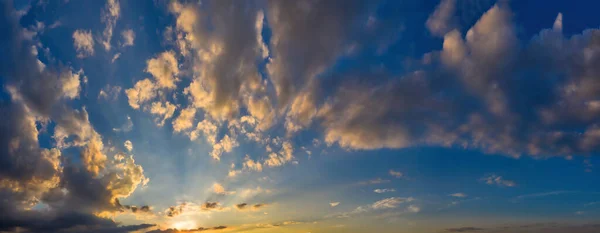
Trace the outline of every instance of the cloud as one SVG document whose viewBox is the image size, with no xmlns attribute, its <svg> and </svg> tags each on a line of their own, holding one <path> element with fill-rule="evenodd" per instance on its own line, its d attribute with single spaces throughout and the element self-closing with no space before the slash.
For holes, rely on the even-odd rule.
<svg viewBox="0 0 600 233">
<path fill-rule="evenodd" d="M 25 35 L 26 31 L 20 26 L 18 13 L 12 8 L 11 2 L 2 2 L 0 6 L 0 26 L 7 33 L 1 33 L 0 37 L 3 42 L 0 47 L 10 59 L 0 64 L 0 76 L 4 77 L 3 82 L 7 97 L 0 105 L 0 109 L 3 119 L 0 123 L 0 173 L 0 197 L 3 201 L 0 205 L 0 231 L 51 232 L 75 231 L 82 232 L 125 232 L 131 230 L 147 228 L 151 225 L 126 226 L 120 227 L 113 220 L 102 218 L 106 214 L 119 214 L 122 207 L 117 200 L 128 197 L 139 187 L 145 185 L 148 181 L 141 166 L 135 163 L 134 157 L 112 152 L 105 148 L 102 135 L 96 131 L 90 122 L 86 107 L 78 104 L 78 108 L 71 108 L 70 101 L 78 99 L 81 93 L 81 79 L 85 80 L 82 70 L 74 71 L 71 67 L 55 63 L 49 52 L 45 63 L 38 59 L 37 47 L 44 48 L 36 36 Z M 47 137 L 49 143 L 39 141 L 38 137 Z M 32 208 L 39 204 L 42 208 Z M 53 128 L 45 127 L 51 123 Z M 78 155 L 76 160 L 70 159 Z"/>
<path fill-rule="evenodd" d="M 274 152 L 269 154 L 269 158 L 264 162 L 265 165 L 271 167 L 276 167 L 281 166 L 287 163 L 292 161 L 294 159 L 293 152 L 293 147 L 291 143 L 287 141 L 284 141 L 282 145 L 281 149 L 279 153 L 274 153 Z"/>
<path fill-rule="evenodd" d="M 389 174 L 392 176 L 396 178 L 400 178 L 403 177 L 403 173 L 398 171 L 392 170 L 391 171 L 390 169 Z"/>
<path fill-rule="evenodd" d="M 244 169 L 255 171 L 259 171 L 258 172 L 262 171 L 263 168 L 261 163 L 258 162 L 253 160 L 247 155 L 246 156 L 244 160 L 245 160 L 243 164 Z"/>
<path fill-rule="evenodd" d="M 220 184 L 218 183 L 214 183 L 212 187 L 212 191 L 217 194 L 222 195 L 228 195 L 235 194 L 235 191 L 226 191 L 224 187 Z"/>
<path fill-rule="evenodd" d="M 449 228 L 444 230 L 447 232 L 473 232 L 485 230 L 483 228 L 471 227 L 461 227 L 459 228 Z"/>
<path fill-rule="evenodd" d="M 375 193 L 379 193 L 382 194 L 380 193 L 394 192 L 397 190 L 393 189 L 389 189 L 385 188 L 387 189 L 375 189 L 374 191 Z"/>
<path fill-rule="evenodd" d="M 291 133 L 299 130 L 299 127 L 305 127 L 312 121 L 312 117 L 316 114 L 316 91 L 314 87 L 315 77 L 335 61 L 335 59 L 345 51 L 347 45 L 345 39 L 354 28 L 349 22 L 361 15 L 361 11 L 366 4 L 360 1 L 346 1 L 343 9 L 335 8 L 337 3 L 325 1 L 319 2 L 303 1 L 299 3 L 274 1 L 269 3 L 267 17 L 272 34 L 270 48 L 272 58 L 267 66 L 267 70 L 274 86 L 280 110 L 291 104 L 291 108 L 286 115 L 286 129 Z M 306 62 L 297 63 L 293 61 L 299 58 Z M 318 28 L 313 25 L 320 25 Z"/>
<path fill-rule="evenodd" d="M 372 210 L 373 209 L 386 209 L 397 208 L 400 204 L 413 201 L 413 200 L 414 199 L 410 198 L 390 197 L 392 198 L 387 198 L 376 202 L 371 205 Z"/>
<path fill-rule="evenodd" d="M 119 86 L 112 86 L 107 84 L 106 86 L 101 89 L 98 95 L 98 99 L 101 99 L 109 101 L 116 101 L 118 98 L 122 90 L 123 89 Z"/>
<path fill-rule="evenodd" d="M 121 32 L 122 40 L 122 46 L 124 47 L 128 46 L 132 46 L 134 45 L 135 35 L 134 31 L 132 29 L 128 29 Z"/>
<path fill-rule="evenodd" d="M 332 202 L 328 204 L 332 207 L 335 207 L 339 205 L 341 203 L 339 202 Z"/>
<path fill-rule="evenodd" d="M 158 55 L 157 57 L 149 59 L 147 62 L 146 72 L 150 73 L 155 79 L 157 88 L 161 88 L 172 89 L 176 87 L 174 83 L 178 81 L 177 76 L 179 72 L 178 62 L 173 51 L 167 51 Z"/>
<path fill-rule="evenodd" d="M 258 204 L 250 205 L 246 203 L 235 204 L 235 208 L 239 210 L 250 210 L 255 211 L 263 208 L 267 206 L 268 205 L 260 203 Z"/>
<path fill-rule="evenodd" d="M 467 197 L 467 195 L 463 193 L 455 193 L 448 195 L 450 196 L 459 198 L 463 198 Z"/>
<path fill-rule="evenodd" d="M 125 91 L 128 98 L 128 102 L 131 107 L 135 109 L 139 109 L 141 104 L 150 100 L 157 96 L 157 86 L 149 79 L 144 79 L 139 81 L 135 84 L 133 88 L 128 89 Z"/>
<path fill-rule="evenodd" d="M 222 2 L 212 5 L 211 9 L 203 9 L 194 4 L 181 4 L 174 1 L 170 6 L 170 11 L 176 16 L 176 33 L 183 36 L 177 41 L 181 54 L 185 56 L 194 56 L 193 70 L 203 72 L 196 72 L 190 85 L 185 89 L 185 93 L 189 98 L 194 107 L 202 109 L 215 119 L 232 119 L 238 115 L 240 107 L 246 105 L 251 114 L 262 120 L 269 120 L 266 116 L 270 115 L 270 100 L 266 94 L 266 88 L 262 82 L 255 64 L 258 58 L 263 57 L 265 47 L 263 41 L 258 41 L 262 28 L 263 15 L 257 7 L 240 4 L 231 4 Z M 213 26 L 198 23 L 201 14 L 209 18 Z"/>
<path fill-rule="evenodd" d="M 100 39 L 101 43 L 107 52 L 111 49 L 111 42 L 114 28 L 118 19 L 119 19 L 121 11 L 120 5 L 118 0 L 107 0 L 106 4 L 101 13 L 101 21 L 105 24 L 105 28 Z"/>
<path fill-rule="evenodd" d="M 113 128 L 113 131 L 118 132 L 128 132 L 132 130 L 134 126 L 130 116 L 128 114 L 126 118 L 127 119 L 126 121 L 121 127 L 117 128 Z"/>
<path fill-rule="evenodd" d="M 173 122 L 173 128 L 174 132 L 178 132 L 191 128 L 193 124 L 195 113 L 196 115 L 196 109 L 194 108 L 187 108 L 181 110 L 179 115 Z"/>
<path fill-rule="evenodd" d="M 160 116 L 154 119 L 156 123 L 159 127 L 164 125 L 166 120 L 170 119 L 174 114 L 177 108 L 176 106 L 167 101 L 165 102 L 154 102 L 151 104 L 150 113 Z"/>
<path fill-rule="evenodd" d="M 534 198 L 550 196 L 560 195 L 572 193 L 576 193 L 573 191 L 550 191 L 552 192 L 537 193 L 522 195 L 516 197 L 515 199 L 523 199 Z"/>
<path fill-rule="evenodd" d="M 599 34 L 596 29 L 587 30 L 580 34 L 567 38 L 557 31 L 545 29 L 528 41 L 521 41 L 517 38 L 512 13 L 504 4 L 491 7 L 464 36 L 456 29 L 444 35 L 443 50 L 430 53 L 434 61 L 398 77 L 390 72 L 385 71 L 338 74 L 326 83 L 328 87 L 337 86 L 334 93 L 320 93 L 327 96 L 319 109 L 317 116 L 324 133 L 325 142 L 331 145 L 336 144 L 344 148 L 354 149 L 404 148 L 420 145 L 457 146 L 513 156 L 529 155 L 545 157 L 589 154 L 597 151 L 595 118 L 600 112 L 595 109 L 594 100 L 598 97 L 593 87 L 596 83 L 592 77 L 597 73 L 593 68 L 599 60 L 585 51 L 597 47 L 595 41 Z M 531 95 L 533 89 L 542 90 L 538 96 Z M 565 127 L 567 125 L 577 125 L 577 129 Z M 372 82 L 360 82 L 364 80 L 375 80 Z M 337 76 L 345 81 L 335 80 Z"/>
<path fill-rule="evenodd" d="M 206 231 L 219 230 L 227 229 L 227 226 L 215 226 L 217 227 L 212 227 L 208 228 L 202 227 L 194 229 L 181 230 L 177 229 L 171 229 L 161 230 L 159 229 L 146 232 L 148 233 L 184 233 L 188 232 L 189 233 Z"/>
<path fill-rule="evenodd" d="M 218 202 L 206 202 L 201 205 L 201 209 L 207 211 L 221 209 L 221 208 Z"/>
<path fill-rule="evenodd" d="M 366 181 L 364 181 L 357 183 L 360 185 L 364 185 L 379 184 L 388 183 L 391 181 L 389 180 L 378 178 L 375 179 L 370 180 Z"/>
<path fill-rule="evenodd" d="M 74 46 L 76 50 L 78 59 L 79 58 L 83 58 L 91 56 L 95 55 L 94 54 L 94 41 L 90 31 L 80 30 L 76 30 L 73 34 L 72 36 L 74 40 Z"/>
<path fill-rule="evenodd" d="M 506 187 L 515 187 L 517 183 L 511 180 L 507 180 L 500 176 L 493 174 L 490 175 L 482 178 L 481 177 L 481 181 L 483 181 L 487 184 L 490 185 L 494 185 Z"/>
<path fill-rule="evenodd" d="M 130 153 L 133 149 L 133 145 L 131 141 L 127 140 L 124 142 L 124 146 Z"/>
<path fill-rule="evenodd" d="M 453 29 L 451 19 L 455 11 L 456 6 L 456 0 L 442 0 L 436 8 L 434 12 L 430 15 L 426 22 L 426 26 L 430 32 L 434 35 L 439 36 L 443 36 L 448 32 Z"/>
</svg>

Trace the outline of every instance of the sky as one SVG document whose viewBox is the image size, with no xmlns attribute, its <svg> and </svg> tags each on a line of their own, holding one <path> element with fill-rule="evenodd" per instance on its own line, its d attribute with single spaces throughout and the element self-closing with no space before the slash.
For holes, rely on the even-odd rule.
<svg viewBox="0 0 600 233">
<path fill-rule="evenodd" d="M 476 232 L 481 233 L 600 233 L 600 77 L 600 3 L 551 0 L 386 0 L 210 1 L 157 0 L 151 1 L 102 0 L 94 1 L 60 0 L 0 1 L 0 232 L 108 232 L 163 233 L 167 232 L 412 233 Z"/>
</svg>

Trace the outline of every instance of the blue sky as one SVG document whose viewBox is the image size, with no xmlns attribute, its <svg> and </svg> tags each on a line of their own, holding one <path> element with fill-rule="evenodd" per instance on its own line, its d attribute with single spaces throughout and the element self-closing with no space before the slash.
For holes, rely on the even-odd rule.
<svg viewBox="0 0 600 233">
<path fill-rule="evenodd" d="M 0 72 L 1 83 L 0 168 L 0 232 L 416 232 L 597 232 L 600 215 L 600 178 L 597 155 L 600 150 L 600 35 L 595 2 L 458 0 L 396 1 L 145 1 L 56 1 L 2 1 Z"/>
</svg>

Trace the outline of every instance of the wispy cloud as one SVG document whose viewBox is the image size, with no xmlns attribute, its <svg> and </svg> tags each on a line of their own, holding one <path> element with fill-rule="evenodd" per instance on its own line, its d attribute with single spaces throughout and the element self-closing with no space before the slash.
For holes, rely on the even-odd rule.
<svg viewBox="0 0 600 233">
<path fill-rule="evenodd" d="M 495 185 L 505 187 L 514 187 L 517 185 L 516 182 L 512 181 L 513 180 L 508 180 L 502 177 L 495 174 L 492 174 L 479 179 L 489 185 Z"/>
</svg>

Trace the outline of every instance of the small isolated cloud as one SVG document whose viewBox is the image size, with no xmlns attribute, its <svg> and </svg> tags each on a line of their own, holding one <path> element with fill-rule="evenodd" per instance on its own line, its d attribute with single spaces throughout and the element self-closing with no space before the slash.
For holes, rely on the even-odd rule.
<svg viewBox="0 0 600 233">
<path fill-rule="evenodd" d="M 396 190 L 392 188 L 393 189 L 389 189 L 385 188 L 387 189 L 375 189 L 374 192 L 377 193 L 381 193 L 379 194 L 384 193 L 391 192 L 395 192 Z"/>
<path fill-rule="evenodd" d="M 74 47 L 76 51 L 78 59 L 79 58 L 83 58 L 91 56 L 95 55 L 94 54 L 94 40 L 93 38 L 90 30 L 87 31 L 83 30 L 76 30 L 73 34 L 72 36 L 74 40 Z"/>
<path fill-rule="evenodd" d="M 212 191 L 217 194 L 222 195 L 226 195 L 235 194 L 235 191 L 226 191 L 224 187 L 220 184 L 218 183 L 214 183 L 212 187 Z"/>
<path fill-rule="evenodd" d="M 467 195 L 463 193 L 455 193 L 448 195 L 450 196 L 459 198 L 463 198 L 467 197 Z"/>
<path fill-rule="evenodd" d="M 101 99 L 109 101 L 113 101 L 117 100 L 120 94 L 122 89 L 120 86 L 115 86 L 107 85 L 101 89 L 98 95 L 98 99 Z"/>
<path fill-rule="evenodd" d="M 366 181 L 359 182 L 359 185 L 363 185 L 378 184 L 389 183 L 390 181 L 390 180 L 378 178 L 377 178 L 375 179 L 374 179 Z"/>
<path fill-rule="evenodd" d="M 111 60 L 111 63 L 114 63 L 119 57 L 120 59 L 121 53 L 116 53 Z"/>
<path fill-rule="evenodd" d="M 507 180 L 500 176 L 493 174 L 488 176 L 482 178 L 481 180 L 485 182 L 486 184 L 491 185 L 495 185 L 505 187 L 515 187 L 517 183 L 511 180 Z"/>
<path fill-rule="evenodd" d="M 123 30 L 121 34 L 123 42 L 122 46 L 124 47 L 128 46 L 132 46 L 134 45 L 135 35 L 134 31 L 131 29 L 127 29 L 129 30 Z"/>
<path fill-rule="evenodd" d="M 376 209 L 386 209 L 397 208 L 400 204 L 413 201 L 415 199 L 408 197 L 410 198 L 391 197 L 392 198 L 387 198 L 376 202 L 371 205 L 371 208 Z"/>
<path fill-rule="evenodd" d="M 341 203 L 339 202 L 332 202 L 328 204 L 332 207 L 335 207 L 339 205 Z"/>
<path fill-rule="evenodd" d="M 483 228 L 471 227 L 461 227 L 459 228 L 449 228 L 444 231 L 447 232 L 473 232 L 485 230 Z"/>
<path fill-rule="evenodd" d="M 132 130 L 133 128 L 133 122 L 131 120 L 130 116 L 127 116 L 127 120 L 121 127 L 117 128 L 113 128 L 113 131 L 118 132 L 128 132 Z"/>
<path fill-rule="evenodd" d="M 130 140 L 126 140 L 124 143 L 124 147 L 129 151 L 131 152 L 133 148 L 133 145 L 131 141 Z"/>
<path fill-rule="evenodd" d="M 392 176 L 396 178 L 400 178 L 403 177 L 403 173 L 398 171 L 392 170 L 391 171 L 390 169 L 389 174 Z"/>
</svg>

